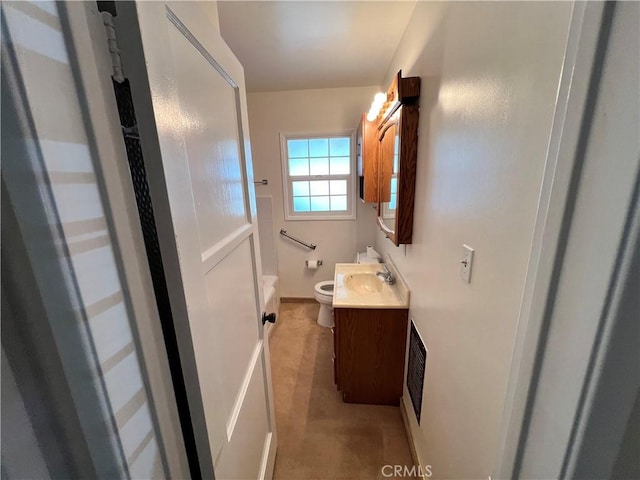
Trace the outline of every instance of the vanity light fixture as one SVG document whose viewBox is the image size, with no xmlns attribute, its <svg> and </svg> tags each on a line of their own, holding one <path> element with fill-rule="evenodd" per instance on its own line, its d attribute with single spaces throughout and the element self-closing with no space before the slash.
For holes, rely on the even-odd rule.
<svg viewBox="0 0 640 480">
<path fill-rule="evenodd" d="M 379 116 L 380 111 L 387 99 L 385 93 L 380 92 L 375 95 L 369 111 L 367 115 L 367 120 L 371 122 L 375 120 Z"/>
</svg>

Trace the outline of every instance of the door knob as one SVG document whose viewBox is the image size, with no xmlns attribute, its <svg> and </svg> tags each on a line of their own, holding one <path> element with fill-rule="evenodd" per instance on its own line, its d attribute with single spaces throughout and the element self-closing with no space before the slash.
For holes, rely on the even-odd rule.
<svg viewBox="0 0 640 480">
<path fill-rule="evenodd" d="M 268 313 L 264 312 L 262 314 L 262 322 L 263 326 L 266 322 L 273 323 L 275 323 L 276 319 L 276 313 L 272 313 L 266 314 Z"/>
</svg>

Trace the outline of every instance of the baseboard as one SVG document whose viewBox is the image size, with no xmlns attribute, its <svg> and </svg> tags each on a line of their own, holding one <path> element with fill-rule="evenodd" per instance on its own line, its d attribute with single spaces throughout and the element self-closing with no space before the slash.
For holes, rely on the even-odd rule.
<svg viewBox="0 0 640 480">
<path fill-rule="evenodd" d="M 281 297 L 280 300 L 281 303 L 317 303 L 314 297 Z"/>
<path fill-rule="evenodd" d="M 414 465 L 418 466 L 420 471 L 426 471 L 422 468 L 425 466 L 421 464 L 416 448 L 414 440 L 409 423 L 408 414 L 406 410 L 404 401 L 402 396 L 400 399 L 400 409 L 401 415 L 410 449 L 410 451 L 414 464 Z"/>
</svg>

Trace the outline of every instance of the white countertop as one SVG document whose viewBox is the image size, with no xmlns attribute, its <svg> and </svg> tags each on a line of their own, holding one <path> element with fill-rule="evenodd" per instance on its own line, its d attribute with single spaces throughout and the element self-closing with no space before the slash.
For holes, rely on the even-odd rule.
<svg viewBox="0 0 640 480">
<path fill-rule="evenodd" d="M 409 307 L 409 290 L 393 265 L 387 262 L 387 265 L 395 276 L 397 282 L 393 285 L 384 284 L 383 279 L 375 276 L 376 272 L 383 271 L 382 264 L 371 264 L 339 263 L 335 266 L 333 308 L 392 309 L 403 309 Z M 369 281 L 368 285 L 375 288 L 364 288 L 355 290 L 348 287 L 354 275 L 368 274 L 375 277 L 364 279 Z"/>
</svg>

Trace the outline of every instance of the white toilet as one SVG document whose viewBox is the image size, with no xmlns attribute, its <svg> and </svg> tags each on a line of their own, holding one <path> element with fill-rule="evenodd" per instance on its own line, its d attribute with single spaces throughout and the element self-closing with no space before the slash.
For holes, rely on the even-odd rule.
<svg viewBox="0 0 640 480">
<path fill-rule="evenodd" d="M 334 321 L 332 304 L 334 289 L 334 280 L 318 282 L 314 288 L 314 298 L 320 303 L 320 307 L 317 321 L 320 326 L 331 328 L 335 325 Z M 361 253 L 357 253 L 355 263 L 379 263 L 380 259 L 368 258 L 366 252 Z"/>
<path fill-rule="evenodd" d="M 320 304 L 320 308 L 317 321 L 320 326 L 331 328 L 334 326 L 333 309 L 332 305 L 334 286 L 334 281 L 323 281 L 316 284 L 314 288 L 314 297 Z"/>
</svg>

